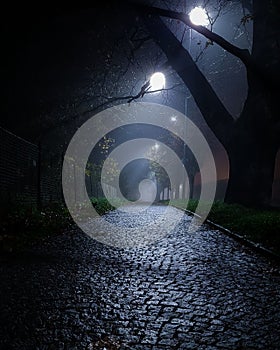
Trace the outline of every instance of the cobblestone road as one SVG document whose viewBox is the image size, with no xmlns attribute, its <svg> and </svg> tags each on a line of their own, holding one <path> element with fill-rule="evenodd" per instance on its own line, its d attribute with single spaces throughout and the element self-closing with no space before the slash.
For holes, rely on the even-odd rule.
<svg viewBox="0 0 280 350">
<path fill-rule="evenodd" d="M 19 257 L 1 259 L 1 320 L 0 349 L 210 349 L 280 349 L 280 276 L 278 268 L 225 235 L 206 226 L 194 233 L 185 233 L 190 217 L 186 216 L 170 235 L 147 247 L 123 250 L 106 246 L 91 239 L 77 230 L 60 236 L 50 238 Z M 123 221 L 123 225 L 130 225 L 130 215 L 111 213 L 108 220 Z M 141 222 L 147 220 L 147 232 L 149 228 L 149 215 L 158 215 L 163 209 L 155 206 L 142 216 Z"/>
</svg>

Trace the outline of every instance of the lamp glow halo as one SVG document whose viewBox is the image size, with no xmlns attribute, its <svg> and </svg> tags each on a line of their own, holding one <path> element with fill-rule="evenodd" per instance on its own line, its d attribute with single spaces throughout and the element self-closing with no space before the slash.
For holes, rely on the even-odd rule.
<svg viewBox="0 0 280 350">
<path fill-rule="evenodd" d="M 171 232 L 180 221 L 184 215 L 183 211 L 176 210 L 169 204 L 165 209 L 164 214 L 149 224 L 149 236 L 146 227 L 129 228 L 110 223 L 96 212 L 91 203 L 86 189 L 85 178 L 86 165 L 91 152 L 102 137 L 117 128 L 127 125 L 142 123 L 160 127 L 169 131 L 185 142 L 196 159 L 201 175 L 201 191 L 196 213 L 201 216 L 201 220 L 193 216 L 188 232 L 194 232 L 205 220 L 215 199 L 217 176 L 214 158 L 207 141 L 197 126 L 183 114 L 173 108 L 158 104 L 141 102 L 141 103 L 123 104 L 109 108 L 93 116 L 80 127 L 71 140 L 65 153 L 62 172 L 62 183 L 65 202 L 70 213 L 76 224 L 89 236 L 105 244 L 120 248 L 129 248 L 146 245 L 154 242 Z M 119 204 L 110 199 L 105 187 L 104 173 L 109 165 L 109 158 L 116 160 L 122 169 L 128 163 L 136 159 L 143 158 L 154 160 L 151 156 L 148 156 L 148 151 L 154 144 L 156 140 L 141 138 L 125 142 L 113 150 L 104 163 L 101 175 L 101 182 L 105 196 L 116 208 Z M 166 171 L 171 183 L 171 190 L 181 181 L 187 180 L 188 176 L 183 164 L 174 151 L 164 144 L 157 141 L 159 145 L 158 150 L 164 154 L 164 162 L 158 162 Z M 117 209 L 122 211 L 138 213 L 148 208 L 152 204 L 153 198 L 149 203 L 131 202 L 121 196 L 118 190 L 118 197 L 127 204 Z M 186 125 L 191 132 L 191 137 L 187 138 L 184 132 Z M 170 116 L 176 116 L 176 125 L 170 122 Z M 114 186 L 119 186 L 117 176 L 114 180 Z M 141 186 L 146 186 L 145 182 L 138 185 L 141 196 Z M 185 208 L 189 199 L 187 197 Z M 204 161 L 207 160 L 207 167 Z"/>
</svg>

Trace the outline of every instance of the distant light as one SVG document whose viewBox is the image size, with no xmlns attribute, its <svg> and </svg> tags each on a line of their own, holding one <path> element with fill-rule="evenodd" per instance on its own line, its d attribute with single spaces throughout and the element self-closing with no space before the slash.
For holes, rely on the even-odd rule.
<svg viewBox="0 0 280 350">
<path fill-rule="evenodd" d="M 159 144 L 157 142 L 154 146 L 154 147 L 157 151 L 159 148 Z"/>
<path fill-rule="evenodd" d="M 205 9 L 201 7 L 196 7 L 190 11 L 189 16 L 189 17 L 191 21 L 194 25 L 198 25 L 207 26 L 209 23 L 209 19 L 207 15 L 207 13 Z"/>
<path fill-rule="evenodd" d="M 177 120 L 176 116 L 171 116 L 171 121 L 174 122 Z"/>
<path fill-rule="evenodd" d="M 165 86 L 165 78 L 164 74 L 160 72 L 157 72 L 153 74 L 150 79 L 151 90 L 153 91 L 156 90 L 160 90 L 164 88 Z"/>
</svg>

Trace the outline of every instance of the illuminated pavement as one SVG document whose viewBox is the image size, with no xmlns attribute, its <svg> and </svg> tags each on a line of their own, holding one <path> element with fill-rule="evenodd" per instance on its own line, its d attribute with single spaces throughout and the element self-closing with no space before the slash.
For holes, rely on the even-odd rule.
<svg viewBox="0 0 280 350">
<path fill-rule="evenodd" d="M 73 232 L 49 239 L 20 257 L 1 259 L 1 316 L 0 349 L 178 349 L 279 349 L 280 339 L 280 270 L 266 260 L 218 231 L 212 230 L 205 226 L 197 233 L 184 233 L 191 218 L 186 215 L 173 233 L 150 246 L 126 250 L 109 247 L 96 242 L 80 232 Z M 109 214 L 110 221 L 122 221 L 122 225 L 131 225 L 129 214 Z M 163 207 L 154 207 L 141 218 L 149 231 L 149 215 L 158 215 Z"/>
</svg>

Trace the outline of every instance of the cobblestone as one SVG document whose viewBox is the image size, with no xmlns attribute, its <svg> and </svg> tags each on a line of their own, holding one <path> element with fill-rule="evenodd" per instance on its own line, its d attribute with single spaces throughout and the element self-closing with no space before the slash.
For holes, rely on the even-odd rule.
<svg viewBox="0 0 280 350">
<path fill-rule="evenodd" d="M 190 219 L 186 214 L 173 232 L 148 246 L 127 249 L 113 248 L 96 242 L 78 230 L 47 239 L 19 256 L 6 256 L 1 259 L 1 314 L 0 349 L 6 349 L 143 349 L 147 350 L 176 349 L 279 349 L 280 339 L 280 271 L 278 267 L 218 231 L 203 225 L 196 233 L 186 233 L 185 228 Z M 122 221 L 122 214 L 108 214 L 108 220 L 116 220 L 118 224 L 136 227 L 135 221 L 131 222 L 127 213 Z M 154 217 L 163 209 L 154 205 L 148 218 L 143 217 L 141 224 L 146 225 L 148 234 L 150 216 Z"/>
</svg>

